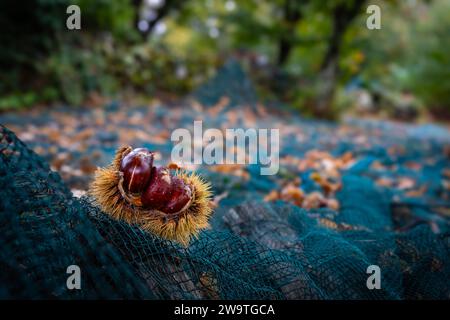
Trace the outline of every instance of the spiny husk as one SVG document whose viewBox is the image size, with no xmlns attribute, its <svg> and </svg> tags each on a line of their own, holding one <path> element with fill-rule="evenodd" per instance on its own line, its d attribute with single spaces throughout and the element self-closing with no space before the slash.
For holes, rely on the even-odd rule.
<svg viewBox="0 0 450 320">
<path fill-rule="evenodd" d="M 125 221 L 131 224 L 136 224 L 146 231 L 167 239 L 176 241 L 187 247 L 191 238 L 197 236 L 200 230 L 207 228 L 209 225 L 208 220 L 212 213 L 210 184 L 203 181 L 200 177 L 193 173 L 189 174 L 182 170 L 178 170 L 175 174 L 194 190 L 191 203 L 187 209 L 177 213 L 169 214 L 156 210 L 147 210 L 142 207 L 138 198 L 125 194 L 120 189 L 121 182 L 120 163 L 123 157 L 131 151 L 132 147 L 121 147 L 117 152 L 112 164 L 105 168 L 98 168 L 95 173 L 95 177 L 89 189 L 89 194 L 94 198 L 97 205 L 106 213 L 116 219 Z"/>
</svg>

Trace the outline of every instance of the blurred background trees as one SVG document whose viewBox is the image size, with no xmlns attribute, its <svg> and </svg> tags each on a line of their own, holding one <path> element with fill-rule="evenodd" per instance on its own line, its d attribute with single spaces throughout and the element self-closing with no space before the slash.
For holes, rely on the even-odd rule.
<svg viewBox="0 0 450 320">
<path fill-rule="evenodd" d="M 97 97 L 174 97 L 186 95 L 215 73 L 216 69 L 231 57 L 239 59 L 254 82 L 260 98 L 266 101 L 279 101 L 296 108 L 305 115 L 332 118 L 349 111 L 367 114 L 380 114 L 408 120 L 429 112 L 441 119 L 450 115 L 449 60 L 448 48 L 450 24 L 448 16 L 450 5 L 446 0 L 377 0 L 369 3 L 379 5 L 382 13 L 382 30 L 367 30 L 366 25 L 368 2 L 363 0 L 304 1 L 288 0 L 111 0 L 27 0 L 16 6 L 12 0 L 0 2 L 0 109 L 20 108 L 42 103 L 64 102 L 75 106 L 85 104 Z M 81 31 L 66 30 L 66 7 L 75 3 L 81 7 Z"/>
</svg>

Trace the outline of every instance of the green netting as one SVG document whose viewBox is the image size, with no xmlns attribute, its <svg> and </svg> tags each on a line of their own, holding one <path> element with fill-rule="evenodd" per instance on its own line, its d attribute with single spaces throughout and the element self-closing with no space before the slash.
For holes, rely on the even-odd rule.
<svg viewBox="0 0 450 320">
<path fill-rule="evenodd" d="M 375 188 L 369 179 L 350 174 L 344 177 L 344 188 L 339 194 L 342 209 L 338 213 L 327 209 L 305 210 L 283 203 L 248 202 L 225 211 L 219 211 L 214 218 L 212 229 L 204 232 L 187 248 L 155 237 L 134 226 L 113 220 L 93 206 L 89 198 L 75 199 L 61 180 L 38 155 L 31 151 L 8 129 L 0 127 L 0 186 L 1 190 L 0 215 L 0 298 L 45 298 L 214 299 L 449 299 L 450 293 L 449 232 L 434 234 L 428 225 L 421 224 L 402 232 L 394 232 L 391 226 L 391 209 L 388 197 Z M 66 286 L 66 268 L 74 263 L 81 268 L 82 290 L 68 290 Z M 382 271 L 382 290 L 368 290 L 366 268 L 373 264 L 379 265 Z M 334 221 L 334 228 L 325 227 L 319 221 Z"/>
</svg>

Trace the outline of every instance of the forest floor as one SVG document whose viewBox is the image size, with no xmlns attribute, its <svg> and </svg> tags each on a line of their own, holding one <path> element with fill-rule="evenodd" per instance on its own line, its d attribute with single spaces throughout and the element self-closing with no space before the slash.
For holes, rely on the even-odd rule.
<svg viewBox="0 0 450 320">
<path fill-rule="evenodd" d="M 157 152 L 156 160 L 160 164 L 169 164 L 174 143 L 170 139 L 172 131 L 178 128 L 192 129 L 195 120 L 203 120 L 203 131 L 209 128 L 276 128 L 280 130 L 280 168 L 278 174 L 271 176 L 260 175 L 260 165 L 189 165 L 187 169 L 198 171 L 212 182 L 216 205 L 225 207 L 241 203 L 246 200 L 267 201 L 283 200 L 307 209 L 327 207 L 338 212 L 341 205 L 340 192 L 347 181 L 342 177 L 349 174 L 370 179 L 378 189 L 390 196 L 393 205 L 429 208 L 426 214 L 407 214 L 402 210 L 400 219 L 408 219 L 400 227 L 425 221 L 437 232 L 450 221 L 450 134 L 447 129 L 434 125 L 417 125 L 350 118 L 338 123 L 304 119 L 297 114 L 259 105 L 252 107 L 232 107 L 228 105 L 229 99 L 225 97 L 213 106 L 205 106 L 191 99 L 181 101 L 177 104 L 166 105 L 157 101 L 148 105 L 131 107 L 113 103 L 105 107 L 89 108 L 74 108 L 62 106 L 58 108 L 29 110 L 25 113 L 15 112 L 0 114 L 0 123 L 14 131 L 20 139 L 49 162 L 52 170 L 57 171 L 77 197 L 85 193 L 97 167 L 107 165 L 113 157 L 116 148 L 122 145 L 148 148 Z"/>
</svg>

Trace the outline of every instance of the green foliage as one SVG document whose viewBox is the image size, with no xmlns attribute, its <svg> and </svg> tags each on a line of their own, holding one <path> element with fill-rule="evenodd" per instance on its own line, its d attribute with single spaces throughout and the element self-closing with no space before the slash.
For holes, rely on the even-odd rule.
<svg viewBox="0 0 450 320">
<path fill-rule="evenodd" d="M 346 70 L 348 75 L 359 74 L 370 89 L 378 90 L 376 86 L 381 85 L 385 91 L 385 95 L 394 97 L 403 92 L 409 92 L 419 97 L 427 108 L 432 109 L 448 108 L 450 104 L 449 69 L 450 56 L 448 55 L 450 22 L 447 16 L 450 7 L 447 0 L 437 0 L 430 2 L 404 3 L 390 4 L 386 2 L 378 2 L 382 9 L 382 29 L 378 31 L 373 31 L 362 28 L 353 30 L 350 38 L 346 39 L 347 47 L 347 53 L 351 54 L 351 50 L 357 49 L 363 57 L 356 71 L 352 73 L 347 66 Z M 358 23 L 363 24 L 364 15 Z"/>
<path fill-rule="evenodd" d="M 2 45 L 2 50 L 0 50 L 0 66 L 4 67 L 9 64 L 14 63 L 22 67 L 30 67 L 34 60 L 39 58 L 50 50 L 55 41 L 56 33 L 65 28 L 65 9 L 70 1 L 64 0 L 33 0 L 25 1 L 19 5 L 13 0 L 5 0 L 0 2 L 0 42 Z"/>
<path fill-rule="evenodd" d="M 116 0 L 112 1 L 108 0 L 77 0 L 73 3 L 80 7 L 82 14 L 82 29 L 92 33 L 105 32 L 109 33 L 121 40 L 124 40 L 128 37 L 136 38 L 136 32 L 133 23 L 136 12 L 132 5 L 130 0 Z"/>
<path fill-rule="evenodd" d="M 321 75 L 325 54 L 330 47 L 336 8 L 351 8 L 357 0 L 309 1 L 277 0 L 273 1 L 243 0 L 224 1 L 214 0 L 185 1 L 182 6 L 173 5 L 160 21 L 167 31 L 159 33 L 151 29 L 144 37 L 135 27 L 146 1 L 118 0 L 114 1 L 66 0 L 29 0 L 21 8 L 5 1 L 0 2 L 0 41 L 3 49 L 0 53 L 0 105 L 4 108 L 13 108 L 57 99 L 79 106 L 92 91 L 105 95 L 112 95 L 129 90 L 147 95 L 154 95 L 161 91 L 181 95 L 191 91 L 210 76 L 219 65 L 231 55 L 237 55 L 246 61 L 261 98 L 280 100 L 301 110 L 302 114 L 311 114 L 318 96 L 323 92 Z M 402 96 L 405 92 L 419 98 L 426 107 L 436 111 L 449 110 L 449 56 L 445 50 L 449 45 L 449 21 L 446 16 L 449 6 L 446 0 L 406 2 L 391 0 L 374 0 L 382 9 L 382 30 L 368 30 L 365 26 L 367 16 L 363 9 L 345 31 L 341 40 L 338 58 L 339 71 L 335 85 L 340 96 L 345 86 L 356 78 L 360 79 L 366 89 L 376 93 L 381 89 L 386 97 Z M 82 31 L 68 31 L 65 25 L 66 9 L 69 4 L 79 4 L 82 14 Z M 339 113 L 350 103 L 336 95 L 331 112 Z M 281 63 L 279 58 L 283 40 L 289 43 L 287 58 Z M 290 10 L 299 14 L 298 20 L 290 20 L 285 13 Z"/>
<path fill-rule="evenodd" d="M 16 91 L 26 91 L 34 89 L 39 79 L 35 79 L 34 75 L 35 69 L 35 64 L 49 53 L 56 42 L 56 35 L 63 28 L 65 28 L 65 9 L 68 1 L 60 0 L 34 0 L 26 1 L 20 5 L 14 4 L 12 0 L 0 1 L 0 41 L 2 48 L 0 51 L 0 94 L 5 94 L 10 97 L 15 96 L 21 96 Z"/>
<path fill-rule="evenodd" d="M 450 4 L 446 1 L 438 1 L 430 11 L 427 19 L 417 26 L 417 31 L 414 38 L 412 48 L 413 52 L 410 58 L 409 70 L 411 70 L 411 78 L 409 82 L 411 88 L 424 102 L 433 112 L 440 113 L 450 117 L 450 55 L 448 51 L 450 47 L 450 20 L 447 13 L 450 12 Z"/>
<path fill-rule="evenodd" d="M 111 37 L 120 40 L 126 39 L 128 41 L 135 39 L 137 35 L 132 24 L 135 12 L 129 0 L 106 1 L 90 1 L 80 0 L 73 3 L 66 0 L 29 0 L 21 6 L 2 1 L 0 5 L 0 40 L 4 48 L 0 53 L 0 65 L 2 69 L 14 66 L 9 72 L 0 72 L 0 104 L 2 109 L 13 109 L 25 107 L 40 102 L 47 102 L 59 99 L 78 106 L 89 93 L 95 91 L 109 95 L 117 89 L 117 81 L 109 75 L 108 62 L 105 58 L 104 49 Z M 71 4 L 80 5 L 82 16 L 82 31 L 67 31 L 66 26 L 66 7 Z"/>
<path fill-rule="evenodd" d="M 28 93 L 21 94 L 15 93 L 17 94 L 12 94 L 0 98 L 0 110 L 17 109 L 25 108 L 30 106 L 37 102 L 36 94 L 33 92 L 26 92 Z"/>
<path fill-rule="evenodd" d="M 61 99 L 73 105 L 80 105 L 83 100 L 89 93 L 94 91 L 106 94 L 112 94 L 116 88 L 114 79 L 108 75 L 107 66 L 107 62 L 103 57 L 99 44 L 95 44 L 88 49 L 83 48 L 75 50 L 72 46 L 67 45 L 63 45 L 38 66 L 38 70 L 42 76 L 49 80 L 50 83 L 57 88 Z"/>
</svg>

